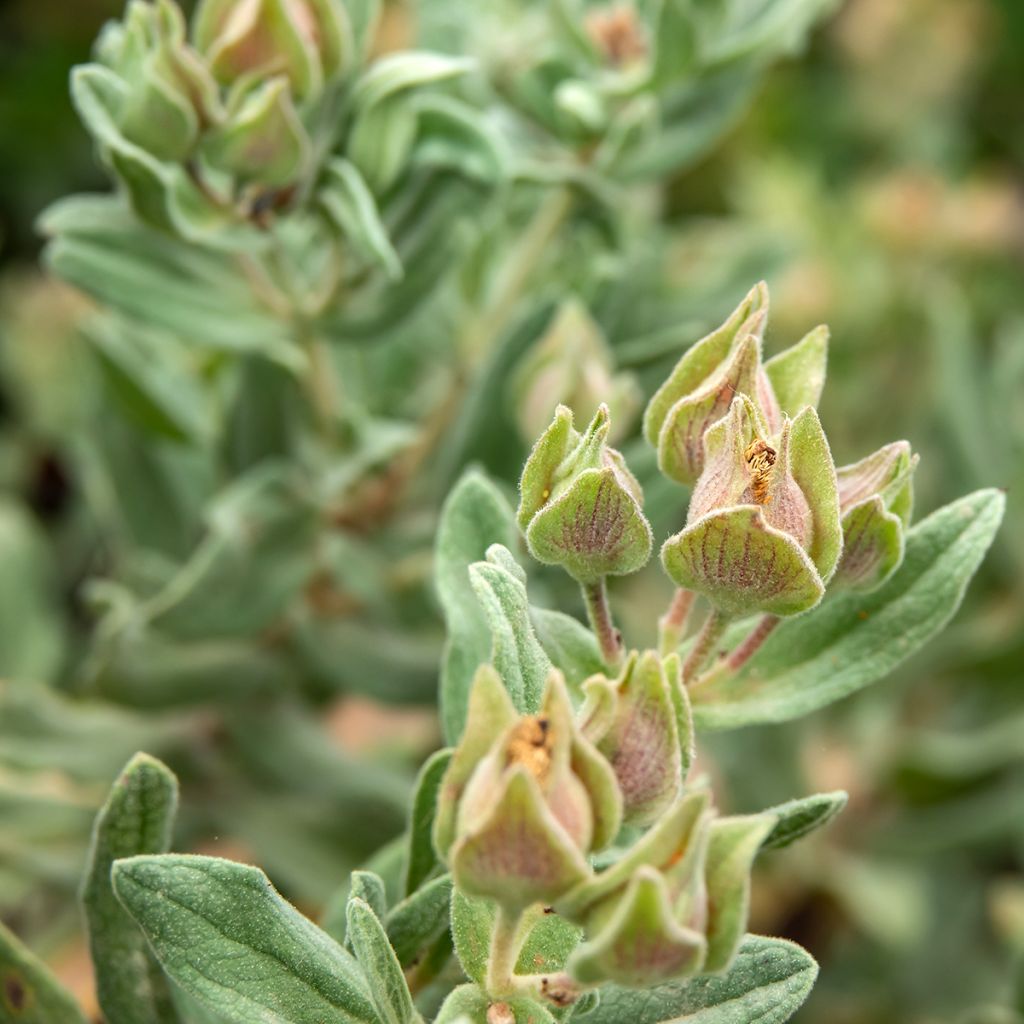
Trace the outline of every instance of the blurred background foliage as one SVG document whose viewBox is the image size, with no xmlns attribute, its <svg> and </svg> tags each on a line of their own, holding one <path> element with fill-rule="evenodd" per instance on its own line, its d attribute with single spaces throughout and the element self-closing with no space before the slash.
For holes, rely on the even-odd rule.
<svg viewBox="0 0 1024 1024">
<path fill-rule="evenodd" d="M 674 162 L 660 215 L 664 230 L 621 246 L 627 272 L 605 276 L 589 260 L 596 225 L 586 226 L 564 252 L 584 309 L 567 328 L 543 294 L 502 343 L 448 364 L 453 305 L 444 298 L 378 355 L 367 346 L 335 354 L 348 400 L 373 396 L 371 440 L 336 469 L 338 491 L 356 490 L 330 531 L 320 575 L 290 583 L 287 601 L 262 592 L 250 567 L 264 557 L 288 566 L 312 524 L 289 479 L 265 475 L 256 505 L 172 435 L 220 436 L 228 465 L 249 466 L 245 444 L 269 445 L 261 423 L 214 423 L 207 391 L 217 361 L 158 332 L 87 317 L 92 302 L 39 270 L 38 214 L 61 195 L 108 188 L 66 94 L 68 67 L 85 60 L 101 23 L 121 13 L 119 0 L 9 0 L 0 11 L 0 518 L 0 880 L 0 911 L 85 994 L 78 924 L 69 910 L 94 810 L 121 764 L 140 747 L 172 763 L 185 786 L 179 847 L 257 861 L 299 905 L 315 914 L 354 866 L 401 829 L 411 773 L 440 739 L 431 709 L 443 634 L 430 582 L 430 549 L 440 498 L 463 464 L 477 460 L 511 487 L 534 429 L 522 382 L 539 371 L 549 330 L 574 330 L 598 378 L 575 385 L 581 413 L 593 390 L 614 387 L 624 427 L 681 347 L 720 320 L 756 278 L 767 278 L 773 298 L 768 350 L 790 343 L 820 321 L 833 331 L 824 423 L 841 463 L 901 436 L 922 454 L 916 483 L 919 515 L 980 485 L 1007 487 L 1011 509 L 997 543 L 952 627 L 889 680 L 803 722 L 708 736 L 700 752 L 726 810 L 751 810 L 810 791 L 847 788 L 852 803 L 833 827 L 804 845 L 764 859 L 751 929 L 796 938 L 821 961 L 821 979 L 797 1020 L 811 1024 L 1024 1020 L 1024 258 L 1024 7 L 1016 0 L 849 0 L 815 29 L 805 52 L 773 67 L 719 125 Z M 457 3 L 390 4 L 374 47 L 476 48 Z M 670 587 L 648 570 L 612 591 L 633 636 L 648 637 Z M 645 482 L 651 519 L 662 536 L 681 516 L 684 493 L 658 480 L 632 423 L 621 442 Z M 117 376 L 126 349 L 154 361 L 153 391 L 140 395 Z M 269 402 L 295 402 L 264 361 L 247 364 Z M 504 19 L 522 5 L 498 4 L 481 32 L 501 63 Z M 538 573 L 537 590 L 561 588 L 557 576 Z M 455 413 L 438 401 L 455 378 Z M 170 581 L 192 597 L 159 598 Z M 256 514 L 251 543 L 234 542 Z"/>
</svg>

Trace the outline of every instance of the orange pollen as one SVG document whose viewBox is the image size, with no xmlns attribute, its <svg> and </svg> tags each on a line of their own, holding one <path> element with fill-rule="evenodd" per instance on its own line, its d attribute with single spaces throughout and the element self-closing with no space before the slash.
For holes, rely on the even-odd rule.
<svg viewBox="0 0 1024 1024">
<path fill-rule="evenodd" d="M 751 470 L 752 476 L 752 490 L 754 499 L 757 504 L 763 505 L 768 503 L 770 499 L 768 488 L 771 473 L 776 461 L 776 451 L 765 442 L 758 438 L 751 442 L 745 450 L 744 457 Z"/>
<path fill-rule="evenodd" d="M 522 764 L 532 776 L 542 783 L 545 779 L 551 766 L 551 755 L 553 739 L 548 718 L 542 715 L 525 717 L 513 728 L 506 747 L 507 764 Z"/>
</svg>

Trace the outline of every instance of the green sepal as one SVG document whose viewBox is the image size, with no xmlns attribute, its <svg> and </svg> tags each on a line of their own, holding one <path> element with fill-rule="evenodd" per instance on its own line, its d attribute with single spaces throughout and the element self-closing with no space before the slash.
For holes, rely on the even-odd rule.
<svg viewBox="0 0 1024 1024">
<path fill-rule="evenodd" d="M 446 860 L 455 836 L 458 805 L 467 784 L 478 763 L 485 757 L 497 738 L 516 721 L 516 711 L 498 674 L 491 665 L 482 665 L 477 669 L 470 691 L 465 730 L 453 754 L 440 784 L 433 827 L 434 846 L 440 858 Z"/>
<path fill-rule="evenodd" d="M 807 407 L 792 421 L 790 441 L 789 471 L 802 492 L 810 511 L 811 537 L 808 552 L 823 582 L 828 582 L 834 572 L 842 550 L 843 540 L 836 472 L 828 443 L 814 407 Z"/>
<path fill-rule="evenodd" d="M 792 536 L 768 525 L 759 506 L 743 505 L 707 514 L 665 542 L 661 555 L 666 572 L 677 585 L 704 595 L 719 612 L 731 617 L 741 617 L 760 612 L 782 616 L 795 615 L 814 607 L 824 594 L 824 585 L 811 559 Z"/>
<path fill-rule="evenodd" d="M 610 981 L 628 987 L 647 987 L 695 974 L 700 970 L 707 950 L 707 942 L 701 933 L 680 924 L 674 917 L 665 880 L 655 868 L 641 867 L 635 873 L 612 918 L 598 934 L 575 952 L 570 960 L 569 972 L 582 983 L 601 983 Z"/>
<path fill-rule="evenodd" d="M 913 495 L 912 478 L 920 457 L 912 453 L 908 441 L 897 441 L 886 445 L 855 463 L 840 467 L 836 470 L 840 507 L 844 516 L 857 505 L 876 495 L 881 497 L 887 509 L 898 516 L 904 526 L 909 526 L 913 508 Z"/>
<path fill-rule="evenodd" d="M 578 730 L 573 736 L 571 750 L 571 768 L 573 773 L 582 783 L 590 798 L 593 817 L 593 834 L 591 842 L 591 851 L 599 851 L 609 845 L 617 836 L 623 822 L 623 798 L 614 770 L 607 760 Z"/>
<path fill-rule="evenodd" d="M 711 822 L 706 860 L 707 866 L 706 876 L 708 915 L 706 931 L 708 943 L 707 954 L 703 969 L 709 973 L 726 969 L 732 961 L 745 932 L 749 907 L 751 866 L 758 851 L 777 823 L 777 817 L 768 811 L 757 815 L 718 818 Z"/>
<path fill-rule="evenodd" d="M 820 325 L 791 347 L 764 362 L 764 372 L 770 383 L 781 410 L 784 414 L 795 418 L 807 405 L 816 409 L 825 382 L 828 351 L 829 331 L 828 326 Z"/>
<path fill-rule="evenodd" d="M 844 540 L 843 555 L 831 584 L 832 588 L 866 592 L 877 589 L 897 570 L 904 557 L 904 527 L 900 517 L 886 510 L 883 499 L 876 495 L 855 506 L 843 516 L 842 525 Z"/>
<path fill-rule="evenodd" d="M 492 1000 L 478 985 L 464 985 L 455 989 L 448 995 L 433 1024 L 492 1024 L 496 1018 L 488 1013 L 491 1007 L 500 1003 L 505 1012 L 496 1019 L 513 1024 L 555 1024 L 555 1017 L 542 1005 L 525 997 L 511 997 L 500 1000 Z"/>
<path fill-rule="evenodd" d="M 264 82 L 247 94 L 222 127 L 204 139 L 203 152 L 212 165 L 231 173 L 243 181 L 256 183 L 262 186 L 282 187 L 293 183 L 305 173 L 311 155 L 311 145 L 293 104 L 285 77 L 277 77 Z"/>
<path fill-rule="evenodd" d="M 653 650 L 629 658 L 617 684 L 615 718 L 596 747 L 612 764 L 622 794 L 625 824 L 637 826 L 647 825 L 658 819 L 678 798 L 682 783 L 682 760 L 676 708 L 661 658 Z"/>
<path fill-rule="evenodd" d="M 589 869 L 582 855 L 546 804 L 538 784 L 522 766 L 514 766 L 507 770 L 494 795 L 492 809 L 457 841 L 452 849 L 451 864 L 456 885 L 468 894 L 485 896 L 500 902 L 513 916 L 535 902 L 551 903 L 587 877 Z"/>
<path fill-rule="evenodd" d="M 175 161 L 185 160 L 199 138 L 199 119 L 189 100 L 151 65 L 143 70 L 140 80 L 131 83 L 120 119 L 120 127 L 125 137 L 160 160 Z"/>
<path fill-rule="evenodd" d="M 128 762 L 110 792 L 95 821 L 81 895 L 96 978 L 97 998 L 106 1018 L 124 1024 L 175 1024 L 179 1019 L 174 1007 L 169 982 L 137 925 L 118 900 L 111 885 L 111 869 L 115 860 L 141 854 L 161 854 L 169 848 L 178 795 L 177 781 L 168 768 L 154 758 L 140 752 Z"/>
</svg>

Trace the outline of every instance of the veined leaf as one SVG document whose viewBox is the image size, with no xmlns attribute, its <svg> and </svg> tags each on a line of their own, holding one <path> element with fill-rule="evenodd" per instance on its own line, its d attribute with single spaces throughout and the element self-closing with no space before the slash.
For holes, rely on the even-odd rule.
<svg viewBox="0 0 1024 1024">
<path fill-rule="evenodd" d="M 143 932 L 116 898 L 111 883 L 111 868 L 116 859 L 138 855 L 164 853 L 169 847 L 177 800 L 177 781 L 169 769 L 155 759 L 141 753 L 132 758 L 116 782 L 96 819 L 81 897 L 88 929 L 91 953 L 96 972 L 98 999 L 106 1018 L 119 1024 L 174 1024 L 179 1020 L 166 976 L 150 950 Z"/>
<path fill-rule="evenodd" d="M 247 1024 L 257 1020 L 271 1024 L 378 1024 L 378 1017 L 361 970 L 353 957 L 276 893 L 263 873 L 255 868 L 217 858 L 188 855 L 137 856 L 115 862 L 112 880 L 117 897 L 141 926 L 163 968 L 183 988 L 227 1020 Z"/>
<path fill-rule="evenodd" d="M 370 992 L 383 1024 L 411 1024 L 422 1021 L 414 1006 L 401 966 L 378 917 L 365 901 L 356 897 L 350 898 L 347 912 L 348 936 L 356 956 L 370 984 Z"/>
<path fill-rule="evenodd" d="M 937 511 L 907 532 L 905 561 L 880 589 L 865 595 L 850 593 L 836 595 L 808 614 L 784 622 L 736 677 L 695 688 L 692 694 L 694 718 L 699 729 L 728 729 L 761 722 L 781 721 L 799 717 L 850 694 L 884 676 L 938 632 L 954 614 L 1001 521 L 1006 499 L 998 490 L 979 490 Z"/>
</svg>

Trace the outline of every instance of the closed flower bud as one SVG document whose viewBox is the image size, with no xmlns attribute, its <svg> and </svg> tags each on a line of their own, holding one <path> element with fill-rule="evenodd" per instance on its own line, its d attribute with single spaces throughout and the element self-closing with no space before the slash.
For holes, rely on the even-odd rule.
<svg viewBox="0 0 1024 1024">
<path fill-rule="evenodd" d="M 668 574 L 678 585 L 705 595 L 719 612 L 729 617 L 760 612 L 783 616 L 797 614 L 817 604 L 836 566 L 842 543 L 836 476 L 829 448 L 815 411 L 807 406 L 794 420 L 784 419 L 778 438 L 767 439 L 767 429 L 752 400 L 742 395 L 734 400 L 727 417 L 708 430 L 705 437 L 705 468 L 693 491 L 686 528 L 665 543 L 661 556 Z"/>
<path fill-rule="evenodd" d="M 843 553 L 832 586 L 868 592 L 878 587 L 895 572 L 903 559 L 905 530 L 911 521 L 913 500 L 912 477 L 919 457 L 911 454 L 909 442 L 901 441 L 889 444 L 856 463 L 836 470 L 844 539 Z"/>
<path fill-rule="evenodd" d="M 548 426 L 551 408 L 563 403 L 583 420 L 589 420 L 603 400 L 608 404 L 612 425 L 608 440 L 613 443 L 631 424 L 640 402 L 639 387 L 632 374 L 614 374 L 612 353 L 600 329 L 580 302 L 573 298 L 562 305 L 545 332 L 517 369 L 512 385 L 518 423 L 525 437 L 534 438 Z"/>
<path fill-rule="evenodd" d="M 205 140 L 203 152 L 212 165 L 231 173 L 243 182 L 268 187 L 282 187 L 294 183 L 303 172 L 310 155 L 310 143 L 293 105 L 286 80 L 279 77 L 261 83 L 237 103 L 223 126 Z"/>
<path fill-rule="evenodd" d="M 230 84 L 247 75 L 284 75 L 298 100 L 309 98 L 321 90 L 325 82 L 343 70 L 349 53 L 349 26 L 346 12 L 339 0 L 202 0 L 194 20 L 195 45 L 207 59 L 217 79 L 223 83 Z"/>
<path fill-rule="evenodd" d="M 604 576 L 626 574 L 638 570 L 649 558 L 652 542 L 651 530 L 641 510 L 642 493 L 639 485 L 626 466 L 620 453 L 606 445 L 610 424 L 608 408 L 602 404 L 583 435 L 574 430 L 571 410 L 559 405 L 555 418 L 536 444 L 524 468 L 520 484 L 521 498 L 517 516 L 533 556 L 543 563 L 560 565 L 581 583 L 593 582 Z"/>
<path fill-rule="evenodd" d="M 563 679 L 556 670 L 550 675 L 539 714 L 517 717 L 494 669 L 484 666 L 474 681 L 466 730 L 442 781 L 434 837 L 439 853 L 448 859 L 459 887 L 469 894 L 491 897 L 514 913 L 536 902 L 551 902 L 591 874 L 584 855 L 611 842 L 621 825 L 621 798 L 612 768 L 577 729 Z"/>
<path fill-rule="evenodd" d="M 583 685 L 591 700 L 584 707 L 581 718 L 585 732 L 595 740 L 597 748 L 611 763 L 623 796 L 624 822 L 630 825 L 646 825 L 658 819 L 680 796 L 685 770 L 691 761 L 692 729 L 688 702 L 677 671 L 669 672 L 656 652 L 648 651 L 641 655 L 631 655 L 613 689 L 600 676 Z M 678 659 L 672 658 L 672 668 L 678 670 Z"/>
<path fill-rule="evenodd" d="M 718 819 L 709 809 L 706 791 L 696 791 L 683 798 L 619 861 L 594 878 L 582 883 L 556 905 L 561 912 L 584 926 L 587 941 L 573 954 L 568 971 L 580 981 L 589 984 L 612 982 L 631 987 L 646 987 L 702 973 L 719 972 L 729 966 L 746 928 L 749 897 L 749 874 L 753 859 L 777 819 L 770 814 Z"/>
</svg>

